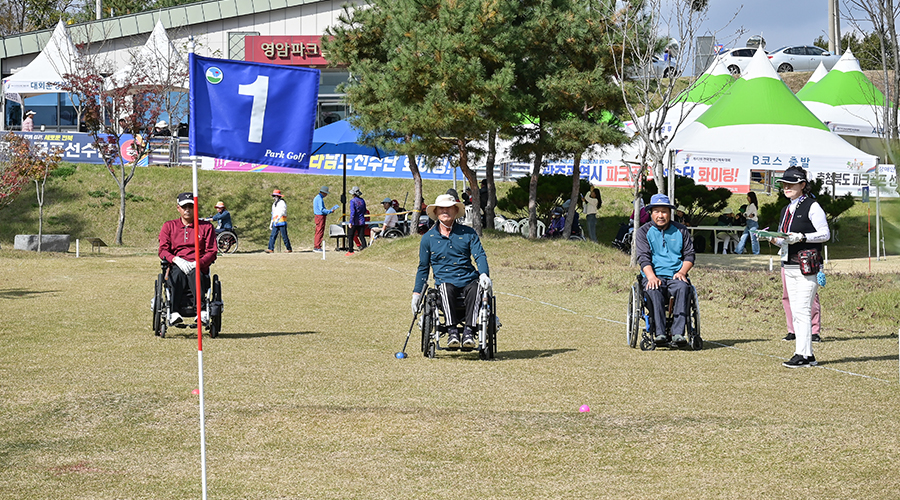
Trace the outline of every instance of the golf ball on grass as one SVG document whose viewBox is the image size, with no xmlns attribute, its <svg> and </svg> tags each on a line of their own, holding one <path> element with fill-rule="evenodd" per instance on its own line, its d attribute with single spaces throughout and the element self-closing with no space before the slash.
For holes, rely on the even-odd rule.
<svg viewBox="0 0 900 500">
<path fill-rule="evenodd" d="M 406 354 L 402 352 L 397 352 L 394 356 L 398 359 L 404 359 L 406 356 Z"/>
<path fill-rule="evenodd" d="M 199 389 L 194 389 L 192 392 L 193 395 L 199 395 L 200 392 Z"/>
<path fill-rule="evenodd" d="M 579 407 L 579 412 L 583 413 L 590 412 L 590 409 L 589 405 L 585 404 Z"/>
</svg>

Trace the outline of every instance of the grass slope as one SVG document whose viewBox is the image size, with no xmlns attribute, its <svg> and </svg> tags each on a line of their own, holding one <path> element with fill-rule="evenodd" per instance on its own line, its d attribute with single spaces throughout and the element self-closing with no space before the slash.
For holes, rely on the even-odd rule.
<svg viewBox="0 0 900 500">
<path fill-rule="evenodd" d="M 240 252 L 261 251 L 268 244 L 272 189 L 278 188 L 285 192 L 289 217 L 289 234 L 294 247 L 311 249 L 313 233 L 312 200 L 322 184 L 329 184 L 333 194 L 326 198 L 327 205 L 340 203 L 341 178 L 287 174 L 271 174 L 200 171 L 198 175 L 202 216 L 213 215 L 215 201 L 224 201 L 232 215 L 240 237 Z M 75 174 L 65 179 L 53 179 L 48 182 L 44 212 L 44 234 L 70 234 L 74 238 L 100 237 L 108 244 L 114 243 L 118 212 L 118 189 L 102 165 L 79 165 Z M 163 221 L 177 217 L 173 199 L 180 192 L 192 189 L 190 168 L 139 168 L 129 187 L 124 238 L 125 248 L 104 250 L 116 253 L 155 253 L 159 229 Z M 875 215 L 875 199 L 868 206 L 857 203 L 840 221 L 840 242 L 829 244 L 829 256 L 836 258 L 868 256 L 867 210 Z M 11 249 L 15 234 L 36 234 L 38 211 L 33 192 L 25 189 L 13 204 L 2 210 L 3 223 L 0 227 L 0 248 Z M 380 200 L 389 197 L 403 201 L 408 196 L 407 207 L 412 207 L 413 183 L 411 179 L 389 179 L 348 177 L 348 188 L 359 185 L 373 215 L 381 212 Z M 599 241 L 608 243 L 614 238 L 619 225 L 631 212 L 629 189 L 604 188 L 602 192 L 604 203 L 598 217 Z M 900 200 L 884 200 L 882 207 L 886 228 L 888 254 L 900 254 Z M 450 181 L 424 181 L 425 197 L 429 202 L 452 186 Z M 498 182 L 498 196 L 503 196 L 513 184 L 508 182 Z M 738 195 L 730 200 L 735 211 L 745 199 Z M 760 194 L 760 203 L 765 204 L 775 200 L 772 195 Z M 777 250 L 764 243 L 763 252 L 775 254 Z M 334 215 L 328 218 L 332 224 L 340 219 Z"/>
<path fill-rule="evenodd" d="M 897 378 L 898 274 L 831 273 L 822 297 L 825 342 L 814 346 L 821 368 L 787 370 L 779 365 L 793 353 L 793 344 L 779 341 L 785 332 L 778 275 L 764 269 L 734 270 L 723 256 L 705 256 L 692 275 L 700 293 L 704 350 L 643 352 L 625 347 L 623 318 L 633 272 L 620 252 L 591 244 L 547 241 L 525 244 L 521 238 L 489 235 L 483 240 L 490 259 L 501 323 L 497 361 L 481 362 L 476 355 L 440 353 L 435 361 L 422 358 L 414 331 L 406 360 L 395 360 L 411 321 L 407 306 L 417 257 L 417 238 L 386 241 L 350 258 L 343 255 L 242 253 L 220 257 L 213 269 L 222 277 L 225 306 L 222 337 L 204 340 L 210 498 L 348 499 L 747 498 L 895 498 L 900 484 L 893 466 L 900 449 Z M 200 489 L 199 464 L 196 338 L 185 330 L 172 330 L 165 340 L 150 332 L 150 297 L 158 262 L 154 255 L 93 255 L 86 258 L 4 251 L 0 253 L 0 421 L 0 488 L 7 499 L 70 498 L 198 498 Z"/>
</svg>

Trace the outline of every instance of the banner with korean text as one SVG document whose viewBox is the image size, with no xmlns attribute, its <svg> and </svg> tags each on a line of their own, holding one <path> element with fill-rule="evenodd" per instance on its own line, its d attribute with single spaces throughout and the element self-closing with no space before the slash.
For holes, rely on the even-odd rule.
<svg viewBox="0 0 900 500">
<path fill-rule="evenodd" d="M 248 162 L 292 168 L 308 169 L 313 135 L 320 77 L 320 72 L 316 69 L 208 58 L 190 54 L 190 106 L 191 124 L 189 136 L 191 155 L 209 156 L 242 162 Z"/>
</svg>

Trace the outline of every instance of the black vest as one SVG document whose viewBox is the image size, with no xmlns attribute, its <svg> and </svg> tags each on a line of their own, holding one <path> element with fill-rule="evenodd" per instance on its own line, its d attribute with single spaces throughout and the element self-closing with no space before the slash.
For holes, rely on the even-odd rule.
<svg viewBox="0 0 900 500">
<path fill-rule="evenodd" d="M 779 229 L 785 232 L 794 232 L 808 234 L 816 232 L 816 229 L 809 217 L 810 208 L 817 202 L 811 197 L 807 196 L 798 204 L 792 217 L 788 210 L 789 205 L 784 207 L 781 213 Z M 821 255 L 823 245 L 821 243 L 799 242 L 788 246 L 788 264 L 799 264 L 797 253 L 802 250 L 809 249 L 818 249 Z M 788 229 L 784 230 L 785 216 L 790 218 Z"/>
</svg>

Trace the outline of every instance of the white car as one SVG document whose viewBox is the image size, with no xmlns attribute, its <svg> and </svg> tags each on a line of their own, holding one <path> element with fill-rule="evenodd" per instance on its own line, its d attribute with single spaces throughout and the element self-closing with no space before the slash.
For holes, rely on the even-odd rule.
<svg viewBox="0 0 900 500">
<path fill-rule="evenodd" d="M 824 64 L 827 70 L 831 70 L 841 57 L 839 55 L 835 55 L 819 47 L 813 46 L 786 46 L 778 49 L 769 53 L 769 59 L 773 66 L 778 72 L 807 71 L 815 71 L 821 61 Z"/>
<path fill-rule="evenodd" d="M 743 47 L 745 48 L 736 48 L 725 51 L 719 58 L 731 74 L 737 78 L 745 71 L 757 50 L 756 48 Z"/>
<path fill-rule="evenodd" d="M 675 61 L 671 59 L 667 60 L 662 56 L 654 55 L 649 63 L 644 68 L 628 68 L 627 73 L 628 77 L 634 79 L 642 79 L 653 78 L 657 79 L 664 78 L 668 78 L 676 76 L 677 70 Z"/>
</svg>

